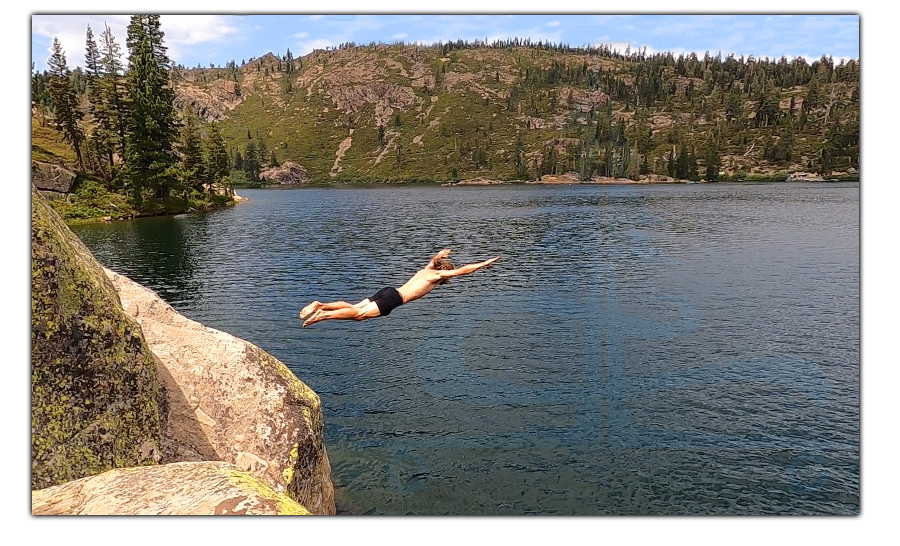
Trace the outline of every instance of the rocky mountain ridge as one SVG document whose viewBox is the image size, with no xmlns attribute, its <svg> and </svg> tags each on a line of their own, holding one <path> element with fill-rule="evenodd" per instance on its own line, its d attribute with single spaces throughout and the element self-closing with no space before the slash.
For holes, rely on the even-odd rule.
<svg viewBox="0 0 900 546">
<path fill-rule="evenodd" d="M 784 173 L 817 170 L 824 150 L 837 157 L 824 168 L 858 168 L 859 62 L 835 66 L 826 60 L 808 65 L 784 59 L 777 64 L 741 59 L 623 56 L 601 51 L 531 47 L 449 47 L 373 44 L 321 50 L 291 61 L 271 53 L 223 68 L 174 69 L 172 76 L 179 103 L 207 121 L 219 121 L 232 151 L 242 153 L 249 139 L 260 139 L 280 162 L 291 160 L 307 169 L 311 181 L 455 180 L 478 177 L 502 180 L 529 179 L 572 171 L 580 175 L 625 176 L 634 179 L 640 174 L 669 175 L 679 155 L 688 154 L 701 172 L 707 161 L 706 148 L 714 141 L 723 176 Z M 835 119 L 857 146 L 832 152 L 827 147 Z"/>
</svg>

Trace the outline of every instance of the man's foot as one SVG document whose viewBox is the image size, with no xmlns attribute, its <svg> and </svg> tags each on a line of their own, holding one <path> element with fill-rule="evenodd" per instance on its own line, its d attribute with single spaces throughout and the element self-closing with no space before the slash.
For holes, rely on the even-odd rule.
<svg viewBox="0 0 900 546">
<path fill-rule="evenodd" d="M 317 310 L 312 316 L 303 323 L 304 328 L 322 320 L 324 320 L 325 314 L 324 316 L 325 311 Z"/>
<path fill-rule="evenodd" d="M 317 311 L 322 304 L 318 301 L 314 301 L 302 309 L 298 318 L 305 319 L 310 316 Z"/>
</svg>

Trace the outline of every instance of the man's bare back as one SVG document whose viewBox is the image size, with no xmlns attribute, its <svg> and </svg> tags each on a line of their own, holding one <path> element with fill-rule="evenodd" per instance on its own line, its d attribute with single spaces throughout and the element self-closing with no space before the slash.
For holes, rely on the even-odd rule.
<svg viewBox="0 0 900 546">
<path fill-rule="evenodd" d="M 495 257 L 485 261 L 466 265 L 456 269 L 444 259 L 450 254 L 450 249 L 443 249 L 431 259 L 425 267 L 414 274 L 405 284 L 398 288 L 386 287 L 370 298 L 365 299 L 356 304 L 352 304 L 342 301 L 323 303 L 315 301 L 306 306 L 300 313 L 300 319 L 308 319 L 302 324 L 305 327 L 324 320 L 362 320 L 387 315 L 398 306 L 420 298 L 429 293 L 438 285 L 446 283 L 450 278 L 471 273 L 479 269 L 491 266 L 500 256 Z"/>
</svg>

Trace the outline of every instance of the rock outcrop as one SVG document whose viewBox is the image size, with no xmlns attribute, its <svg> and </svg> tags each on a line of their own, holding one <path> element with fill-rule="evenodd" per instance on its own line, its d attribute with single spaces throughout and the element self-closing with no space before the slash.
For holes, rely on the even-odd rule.
<svg viewBox="0 0 900 546">
<path fill-rule="evenodd" d="M 664 183 L 674 183 L 677 181 L 673 178 L 665 175 L 651 174 L 643 175 L 638 178 L 639 181 L 646 182 L 651 184 Z"/>
<path fill-rule="evenodd" d="M 52 192 L 58 194 L 66 194 L 71 192 L 72 186 L 77 174 L 61 165 L 32 161 L 32 183 L 35 188 L 43 192 Z"/>
<path fill-rule="evenodd" d="M 240 92 L 240 85 L 236 82 L 225 80 L 213 80 L 204 90 L 197 86 L 191 79 L 180 83 L 175 89 L 176 95 L 173 105 L 180 110 L 186 108 L 205 121 L 220 121 L 224 119 L 229 111 L 233 109 L 244 100 Z"/>
<path fill-rule="evenodd" d="M 789 174 L 786 180 L 787 182 L 796 181 L 824 181 L 824 179 L 821 175 L 813 173 L 805 172 L 794 172 Z"/>
<path fill-rule="evenodd" d="M 340 84 L 329 87 L 327 94 L 333 101 L 336 108 L 342 112 L 349 115 L 355 114 L 363 109 L 367 105 L 374 105 L 375 126 L 387 126 L 396 110 L 405 110 L 417 102 L 417 98 L 412 88 L 383 82 L 359 85 L 352 85 Z"/>
<path fill-rule="evenodd" d="M 44 488 L 116 468 L 157 464 L 161 453 L 161 405 L 165 404 L 153 359 L 138 324 L 123 312 L 115 289 L 96 260 L 32 186 L 32 306 L 31 310 L 32 434 L 32 489 Z"/>
<path fill-rule="evenodd" d="M 32 489 L 33 513 L 102 514 L 297 513 L 335 514 L 330 468 L 323 440 L 322 412 L 318 396 L 290 372 L 285 365 L 252 344 L 182 317 L 153 292 L 102 267 L 32 186 Z"/>
<path fill-rule="evenodd" d="M 442 184 L 442 186 L 456 186 L 479 185 L 490 185 L 509 184 L 509 182 L 498 180 L 482 178 L 476 178 L 470 179 L 463 180 L 453 183 L 454 182 Z"/>
<path fill-rule="evenodd" d="M 282 363 L 254 345 L 221 331 L 206 327 L 179 314 L 152 291 L 114 272 L 107 270 L 126 312 L 139 322 L 151 351 L 159 358 L 159 371 L 167 396 L 168 413 L 164 433 L 163 453 L 166 461 L 222 460 L 233 464 L 270 484 L 278 492 L 284 491 L 314 514 L 335 514 L 330 467 L 323 440 L 323 424 L 319 397 L 303 383 Z"/>
<path fill-rule="evenodd" d="M 253 476 L 228 463 L 218 462 L 194 462 L 110 470 L 101 474 L 32 492 L 32 515 L 293 515 L 310 514 L 305 508 L 284 494 L 277 492 Z"/>
<path fill-rule="evenodd" d="M 265 180 L 282 185 L 300 184 L 308 182 L 310 179 L 307 169 L 295 162 L 287 161 L 280 166 L 266 168 L 260 172 L 260 177 Z"/>
</svg>

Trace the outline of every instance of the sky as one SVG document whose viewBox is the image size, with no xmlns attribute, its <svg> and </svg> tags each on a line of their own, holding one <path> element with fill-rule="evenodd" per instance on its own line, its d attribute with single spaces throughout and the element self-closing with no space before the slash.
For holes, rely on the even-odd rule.
<svg viewBox="0 0 900 546">
<path fill-rule="evenodd" d="M 605 15 L 601 14 L 365 14 L 214 15 L 216 14 L 170 14 L 160 16 L 164 41 L 173 62 L 189 67 L 214 65 L 221 66 L 232 60 L 238 62 L 269 53 L 283 54 L 289 49 L 295 57 L 344 43 L 396 42 L 431 44 L 440 41 L 527 38 L 577 46 L 608 44 L 618 50 L 647 48 L 648 53 L 671 51 L 674 55 L 694 53 L 701 57 L 704 53 L 778 59 L 804 57 L 809 63 L 827 54 L 836 61 L 860 58 L 860 18 L 858 14 L 720 14 L 716 15 L 672 14 Z M 38 70 L 45 70 L 54 36 L 60 40 L 70 67 L 83 66 L 86 30 L 89 24 L 97 39 L 108 24 L 123 52 L 129 15 L 72 14 L 54 15 L 34 13 L 31 17 L 32 60 Z"/>
</svg>

